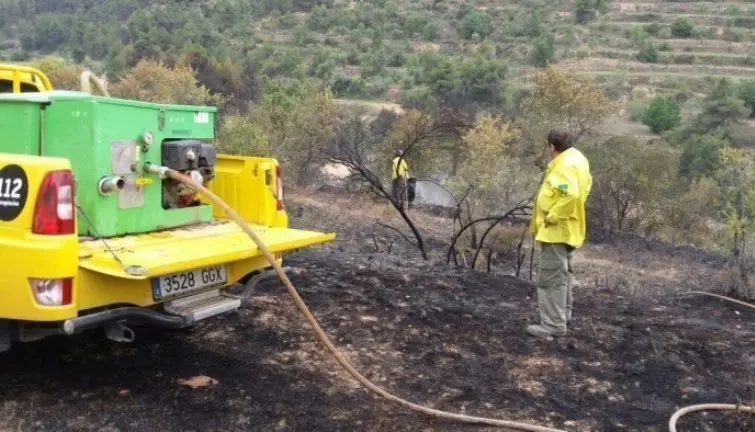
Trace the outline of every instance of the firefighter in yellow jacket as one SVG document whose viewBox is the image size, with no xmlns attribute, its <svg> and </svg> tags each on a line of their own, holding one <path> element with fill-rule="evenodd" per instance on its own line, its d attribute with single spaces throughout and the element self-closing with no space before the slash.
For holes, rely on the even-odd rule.
<svg viewBox="0 0 755 432">
<path fill-rule="evenodd" d="M 564 335 L 572 315 L 573 251 L 583 245 L 586 233 L 586 201 L 592 186 L 592 178 L 588 161 L 582 153 L 572 146 L 574 138 L 566 129 L 558 128 L 550 130 L 547 140 L 551 160 L 546 169 L 545 175 L 534 206 L 530 229 L 541 249 L 537 286 L 537 291 L 540 319 L 540 324 L 528 326 L 527 333 L 534 336 L 543 337 Z"/>
<path fill-rule="evenodd" d="M 392 163 L 392 194 L 393 198 L 402 209 L 406 209 L 408 202 L 407 192 L 408 184 L 408 166 L 406 161 L 403 157 L 403 152 L 400 150 L 396 150 L 394 156 Z"/>
</svg>

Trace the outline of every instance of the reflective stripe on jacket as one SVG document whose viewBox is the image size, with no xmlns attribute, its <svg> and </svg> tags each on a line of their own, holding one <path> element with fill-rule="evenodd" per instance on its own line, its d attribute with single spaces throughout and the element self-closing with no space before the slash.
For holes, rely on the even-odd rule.
<svg viewBox="0 0 755 432">
<path fill-rule="evenodd" d="M 535 234 L 535 241 L 547 243 L 565 243 L 576 248 L 581 247 L 586 235 L 586 215 L 585 204 L 592 186 L 592 178 L 588 161 L 582 153 L 573 147 L 556 156 L 547 166 L 543 183 L 539 191 L 533 211 L 530 227 L 530 232 Z"/>
<path fill-rule="evenodd" d="M 399 166 L 399 157 L 393 158 L 392 167 L 392 178 L 395 179 L 399 176 L 405 177 L 408 172 L 408 166 L 406 160 L 402 159 Z"/>
</svg>

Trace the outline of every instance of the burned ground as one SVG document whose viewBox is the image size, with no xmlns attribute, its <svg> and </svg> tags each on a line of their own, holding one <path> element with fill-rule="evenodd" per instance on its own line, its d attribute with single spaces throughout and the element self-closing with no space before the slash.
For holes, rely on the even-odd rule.
<svg viewBox="0 0 755 432">
<path fill-rule="evenodd" d="M 372 234 L 356 225 L 342 228 L 338 242 L 290 255 L 286 263 L 293 268 L 292 281 L 335 344 L 368 378 L 392 392 L 423 405 L 456 412 L 524 421 L 576 431 L 662 431 L 670 415 L 681 406 L 704 402 L 747 402 L 755 399 L 755 313 L 705 297 L 674 297 L 675 290 L 662 270 L 690 259 L 686 253 L 651 255 L 637 268 L 622 267 L 624 284 L 610 284 L 596 275 L 611 268 L 613 245 L 601 244 L 586 248 L 581 255 L 582 278 L 569 335 L 553 341 L 532 340 L 523 329 L 536 318 L 535 289 L 531 283 L 500 274 L 491 275 L 447 266 L 440 260 L 422 263 L 411 249 L 398 247 L 390 254 L 369 251 Z M 352 431 L 480 430 L 434 421 L 378 399 L 359 387 L 323 350 L 282 287 L 273 281 L 258 288 L 251 307 L 205 322 L 188 331 L 170 332 L 141 329 L 134 344 L 123 345 L 103 340 L 98 333 L 20 345 L 0 357 L 4 378 L 0 393 L 0 430 L 241 430 Z M 680 431 L 755 431 L 754 418 L 729 414 L 690 414 L 682 419 Z M 717 271 L 718 264 L 692 263 L 697 272 L 684 268 L 670 269 L 706 285 L 705 275 Z M 212 377 L 218 383 L 192 388 L 179 381 L 198 376 Z M 316 208 L 307 208 L 300 223 L 325 220 Z M 669 289 L 667 296 L 658 293 L 662 286 Z"/>
</svg>

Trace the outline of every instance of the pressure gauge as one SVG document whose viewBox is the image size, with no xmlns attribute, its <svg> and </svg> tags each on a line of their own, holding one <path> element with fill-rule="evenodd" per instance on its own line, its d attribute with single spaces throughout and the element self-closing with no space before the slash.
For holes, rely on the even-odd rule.
<svg viewBox="0 0 755 432">
<path fill-rule="evenodd" d="M 117 175 L 124 175 L 134 173 L 133 169 L 139 162 L 139 155 L 137 143 L 134 141 L 115 141 L 111 143 L 111 150 L 112 172 Z"/>
</svg>

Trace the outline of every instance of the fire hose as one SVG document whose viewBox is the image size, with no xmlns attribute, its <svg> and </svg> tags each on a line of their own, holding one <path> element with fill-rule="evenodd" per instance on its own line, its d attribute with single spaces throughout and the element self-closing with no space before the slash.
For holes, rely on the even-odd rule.
<svg viewBox="0 0 755 432">
<path fill-rule="evenodd" d="M 145 163 L 145 170 L 150 172 L 157 173 L 162 177 L 168 177 L 183 183 L 200 192 L 216 205 L 224 210 L 256 244 L 267 260 L 273 267 L 276 273 L 293 298 L 296 305 L 314 331 L 317 337 L 324 345 L 337 362 L 354 378 L 366 388 L 378 395 L 411 410 L 430 416 L 446 420 L 470 424 L 504 427 L 521 430 L 537 432 L 567 432 L 562 430 L 525 423 L 452 413 L 425 407 L 397 397 L 371 382 L 356 370 L 335 347 L 318 323 L 279 264 L 252 228 L 228 205 L 216 195 L 202 185 L 192 179 L 166 167 L 156 167 Z"/>
<path fill-rule="evenodd" d="M 719 410 L 755 413 L 755 407 L 741 406 L 730 404 L 720 404 L 712 403 L 710 404 L 701 404 L 685 407 L 675 412 L 669 420 L 669 432 L 677 432 L 676 425 L 677 421 L 684 415 L 696 411 Z"/>
<path fill-rule="evenodd" d="M 698 404 L 684 407 L 676 411 L 671 417 L 668 424 L 669 432 L 677 432 L 676 424 L 681 417 L 689 413 L 699 411 L 717 410 L 722 411 L 731 411 L 751 413 L 755 413 L 755 406 L 744 406 L 731 404 L 711 403 L 706 404 Z M 682 295 L 702 295 L 716 298 L 750 308 L 755 310 L 755 305 L 723 295 L 701 291 L 690 291 L 679 294 Z"/>
<path fill-rule="evenodd" d="M 273 268 L 275 272 L 292 297 L 298 309 L 302 313 L 320 341 L 339 364 L 355 379 L 366 388 L 376 394 L 390 401 L 416 412 L 444 420 L 469 424 L 503 427 L 527 431 L 544 432 L 567 432 L 562 430 L 520 422 L 458 414 L 425 407 L 398 397 L 375 385 L 356 370 L 337 349 L 319 325 L 282 268 L 252 228 L 228 205 L 215 194 L 194 180 L 166 167 L 157 167 L 148 163 L 144 165 L 145 171 L 159 174 L 163 178 L 169 177 L 186 185 L 200 192 L 216 205 L 223 209 L 253 241 Z M 684 415 L 694 411 L 711 410 L 732 410 L 742 412 L 755 413 L 755 407 L 740 406 L 729 404 L 700 404 L 685 407 L 675 412 L 669 420 L 669 432 L 676 432 L 676 422 Z M 695 294 L 710 295 L 747 306 L 755 309 L 754 305 L 730 298 L 709 293 L 695 291 L 686 294 Z"/>
</svg>

